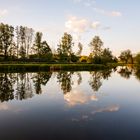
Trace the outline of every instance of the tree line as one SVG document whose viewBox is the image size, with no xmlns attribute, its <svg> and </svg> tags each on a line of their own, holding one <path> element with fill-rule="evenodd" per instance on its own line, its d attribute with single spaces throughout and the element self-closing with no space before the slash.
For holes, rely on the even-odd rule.
<svg viewBox="0 0 140 140">
<path fill-rule="evenodd" d="M 53 52 L 46 40 L 43 40 L 43 34 L 40 32 L 36 32 L 31 28 L 20 26 L 14 27 L 10 25 L 2 23 L 0 23 L 0 61 L 23 61 L 28 62 L 30 61 L 39 62 L 62 63 L 90 63 L 101 64 L 112 63 L 116 63 L 120 61 L 124 63 L 131 63 L 138 62 L 140 65 L 140 53 L 134 56 L 133 56 L 131 51 L 129 50 L 122 51 L 119 57 L 114 56 L 109 48 L 104 48 L 104 44 L 100 37 L 98 36 L 93 37 L 93 38 L 89 44 L 90 50 L 91 48 L 91 53 L 87 56 L 82 56 L 81 53 L 82 55 L 83 46 L 81 42 L 78 43 L 77 47 L 78 51 L 76 52 L 73 51 L 73 47 L 75 47 L 75 45 L 73 41 L 72 35 L 65 33 L 64 34 L 58 44 L 58 49 Z"/>
</svg>

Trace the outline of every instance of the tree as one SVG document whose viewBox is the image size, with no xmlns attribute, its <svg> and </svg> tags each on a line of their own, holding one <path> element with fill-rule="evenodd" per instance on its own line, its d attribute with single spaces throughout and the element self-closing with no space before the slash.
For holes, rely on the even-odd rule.
<svg viewBox="0 0 140 140">
<path fill-rule="evenodd" d="M 71 61 L 72 50 L 72 46 L 75 44 L 71 41 L 73 40 L 71 35 L 67 33 L 64 33 L 64 35 L 61 40 L 60 44 L 58 45 L 59 49 L 58 47 L 57 51 L 61 60 L 63 60 L 67 59 Z"/>
<path fill-rule="evenodd" d="M 42 41 L 42 36 L 44 35 L 40 32 L 37 32 L 35 37 L 35 41 L 33 47 L 33 48 L 35 55 L 37 55 L 39 60 L 41 58 L 46 58 L 50 61 L 52 58 L 52 51 L 50 47 L 46 41 Z"/>
<path fill-rule="evenodd" d="M 41 52 L 42 42 L 42 38 L 43 34 L 41 32 L 37 32 L 35 36 L 35 39 L 33 47 L 34 52 L 37 54 L 38 58 L 40 58 Z"/>
<path fill-rule="evenodd" d="M 83 49 L 83 46 L 79 41 L 78 46 L 79 49 L 76 55 L 78 56 L 82 56 L 81 55 Z"/>
<path fill-rule="evenodd" d="M 29 52 L 31 48 L 33 39 L 34 31 L 32 28 L 25 27 L 25 31 L 26 41 L 26 53 L 27 59 L 29 56 Z"/>
<path fill-rule="evenodd" d="M 99 36 L 95 36 L 92 40 L 89 45 L 91 48 L 92 52 L 94 56 L 100 56 L 102 52 L 102 49 L 103 43 Z"/>
<path fill-rule="evenodd" d="M 43 58 L 48 58 L 46 59 L 51 60 L 52 56 L 52 49 L 51 51 L 50 47 L 46 41 L 44 41 L 41 43 L 40 56 Z"/>
<path fill-rule="evenodd" d="M 0 45 L 1 51 L 4 55 L 4 58 L 7 59 L 8 55 L 8 50 L 10 46 L 13 42 L 14 32 L 14 27 L 7 24 L 5 24 L 1 23 L 0 26 Z"/>
<path fill-rule="evenodd" d="M 25 27 L 21 26 L 18 28 L 20 29 L 19 32 L 20 46 L 19 50 L 19 54 L 22 59 L 25 59 L 26 55 L 26 38 Z"/>
<path fill-rule="evenodd" d="M 132 64 L 133 62 L 133 58 L 132 54 L 130 50 L 126 50 L 122 52 L 121 53 L 119 57 L 121 61 L 127 64 L 130 60 Z"/>
<path fill-rule="evenodd" d="M 140 64 L 140 53 L 138 53 L 135 58 L 136 63 Z"/>
<path fill-rule="evenodd" d="M 113 57 L 112 52 L 108 49 L 110 48 L 105 48 L 102 53 L 102 60 L 101 60 L 103 64 L 104 62 L 104 64 L 109 62 L 113 62 Z"/>
<path fill-rule="evenodd" d="M 17 52 L 17 56 L 18 58 L 20 54 L 20 57 L 24 59 L 24 58 L 28 58 L 29 56 L 29 52 L 31 48 L 32 44 L 34 30 L 31 28 L 21 26 L 17 26 L 15 30 L 16 32 L 16 46 Z"/>
<path fill-rule="evenodd" d="M 11 43 L 9 50 L 8 51 L 8 56 L 11 58 L 16 58 L 16 52 L 17 50 L 15 42 L 14 41 L 12 45 Z"/>
</svg>

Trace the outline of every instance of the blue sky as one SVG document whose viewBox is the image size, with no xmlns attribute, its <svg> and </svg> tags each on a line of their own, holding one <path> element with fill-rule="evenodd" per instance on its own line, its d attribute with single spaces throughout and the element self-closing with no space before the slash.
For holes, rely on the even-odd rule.
<svg viewBox="0 0 140 140">
<path fill-rule="evenodd" d="M 112 50 L 114 54 L 119 54 L 121 50 L 130 49 L 135 53 L 140 51 L 140 27 L 139 29 L 140 24 L 140 20 L 139 16 L 140 10 L 140 1 L 138 0 L 94 0 L 0 0 L 0 22 L 8 23 L 15 26 L 18 25 L 22 25 L 34 28 L 37 31 L 42 31 L 44 35 L 44 39 L 46 39 L 53 48 L 57 48 L 57 45 L 61 37 L 65 31 L 72 34 L 75 42 L 75 49 L 76 47 L 76 43 L 81 42 L 84 44 L 84 49 L 83 54 L 87 54 L 91 51 L 88 45 L 91 40 L 95 35 L 99 35 L 104 42 L 104 47 L 108 47 Z"/>
</svg>

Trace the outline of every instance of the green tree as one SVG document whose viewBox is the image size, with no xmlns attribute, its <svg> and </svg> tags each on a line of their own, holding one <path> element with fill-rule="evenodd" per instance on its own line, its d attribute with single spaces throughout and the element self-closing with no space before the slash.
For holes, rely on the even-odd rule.
<svg viewBox="0 0 140 140">
<path fill-rule="evenodd" d="M 40 56 L 43 58 L 47 58 L 47 59 L 49 62 L 52 58 L 52 51 L 50 47 L 46 41 L 44 41 L 41 43 Z"/>
<path fill-rule="evenodd" d="M 109 62 L 113 62 L 113 58 L 112 51 L 111 52 L 109 48 L 105 48 L 102 53 L 102 61 L 101 59 L 102 63 L 104 63 L 105 64 Z"/>
<path fill-rule="evenodd" d="M 93 56 L 101 56 L 103 43 L 99 36 L 95 36 L 92 40 L 89 45 L 91 48 Z"/>
<path fill-rule="evenodd" d="M 60 48 L 57 49 L 58 55 L 59 53 L 60 60 L 66 60 L 71 61 L 72 50 L 73 44 L 74 46 L 73 40 L 71 35 L 67 33 L 64 33 L 64 35 L 61 40 L 60 44 L 57 46 Z"/>
<path fill-rule="evenodd" d="M 8 57 L 8 50 L 10 46 L 13 42 L 14 32 L 14 27 L 7 24 L 5 24 L 1 23 L 0 26 L 0 46 L 1 52 L 4 54 L 4 58 L 7 59 Z"/>
<path fill-rule="evenodd" d="M 79 41 L 78 46 L 79 50 L 78 51 L 76 54 L 77 56 L 81 56 L 82 50 L 83 50 L 83 46 Z"/>
<path fill-rule="evenodd" d="M 33 50 L 36 55 L 37 53 L 37 55 L 39 59 L 41 55 L 42 43 L 42 38 L 43 34 L 41 32 L 37 32 L 35 36 L 35 42 L 34 40 Z"/>
<path fill-rule="evenodd" d="M 123 62 L 127 64 L 129 62 L 131 62 L 133 65 L 133 58 L 132 54 L 130 50 L 126 50 L 122 52 L 121 51 L 121 55 L 120 53 L 119 59 Z"/>
<path fill-rule="evenodd" d="M 18 28 L 20 29 L 19 32 L 20 46 L 19 50 L 19 54 L 22 59 L 25 59 L 26 55 L 26 38 L 25 27 L 21 26 Z"/>
<path fill-rule="evenodd" d="M 140 53 L 138 53 L 135 58 L 136 63 L 140 64 Z"/>
</svg>

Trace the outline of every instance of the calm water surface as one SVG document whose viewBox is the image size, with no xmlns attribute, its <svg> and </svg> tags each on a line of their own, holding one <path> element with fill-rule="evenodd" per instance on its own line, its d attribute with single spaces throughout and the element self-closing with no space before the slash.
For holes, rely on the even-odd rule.
<svg viewBox="0 0 140 140">
<path fill-rule="evenodd" d="M 0 73 L 0 140 L 36 140 L 34 139 L 43 140 L 113 140 L 140 140 L 140 76 L 139 71 L 133 70 L 130 68 L 119 68 L 115 70 L 84 72 L 48 72 L 26 73 Z"/>
</svg>

